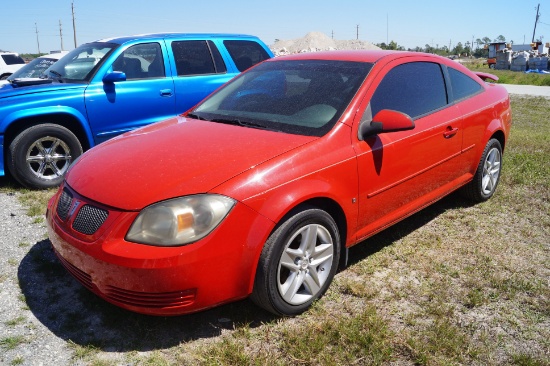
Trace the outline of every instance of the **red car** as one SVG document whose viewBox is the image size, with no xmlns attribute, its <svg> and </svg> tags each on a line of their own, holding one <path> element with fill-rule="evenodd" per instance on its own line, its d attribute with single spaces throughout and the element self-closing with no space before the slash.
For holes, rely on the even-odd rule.
<svg viewBox="0 0 550 366">
<path fill-rule="evenodd" d="M 418 53 L 377 51 L 337 51 L 293 55 L 264 61 L 231 81 L 191 110 L 178 117 L 130 132 L 91 149 L 74 163 L 56 195 L 48 202 L 47 219 L 50 239 L 61 262 L 83 285 L 109 302 L 141 314 L 170 315 L 189 313 L 250 296 L 256 304 L 276 314 L 293 315 L 303 312 L 326 291 L 340 265 L 344 265 L 348 248 L 460 188 L 472 201 L 485 201 L 493 195 L 500 177 L 502 154 L 511 126 L 510 98 L 503 87 L 482 81 L 495 76 L 484 74 L 476 75 L 457 63 L 437 56 Z"/>
</svg>

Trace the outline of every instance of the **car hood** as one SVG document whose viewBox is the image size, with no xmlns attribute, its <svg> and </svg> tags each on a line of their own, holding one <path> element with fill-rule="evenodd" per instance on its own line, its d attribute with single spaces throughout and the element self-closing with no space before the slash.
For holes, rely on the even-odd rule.
<svg viewBox="0 0 550 366">
<path fill-rule="evenodd" d="M 148 126 L 122 135 L 97 146 L 86 153 L 72 166 L 66 177 L 66 183 L 80 194 L 90 199 L 112 207 L 127 210 L 139 210 L 155 202 L 181 196 L 206 192 L 247 170 L 272 158 L 316 139 L 318 137 L 295 135 L 185 118 L 180 116 L 166 121 Z"/>
<path fill-rule="evenodd" d="M 54 83 L 46 84 L 35 85 L 25 86 L 14 86 L 9 83 L 0 85 L 0 99 L 36 93 L 41 93 L 60 90 L 75 89 L 79 89 L 86 88 L 88 84 L 76 84 L 64 83 L 52 82 Z"/>
</svg>

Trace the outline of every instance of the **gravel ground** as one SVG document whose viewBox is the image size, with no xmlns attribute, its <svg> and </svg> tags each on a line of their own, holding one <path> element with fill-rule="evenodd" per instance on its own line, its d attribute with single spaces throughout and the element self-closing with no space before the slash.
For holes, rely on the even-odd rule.
<svg viewBox="0 0 550 366">
<path fill-rule="evenodd" d="M 36 251 L 48 245 L 44 223 L 34 223 L 35 219 L 27 216 L 24 209 L 19 202 L 15 194 L 9 193 L 0 193 L 0 242 L 2 254 L 0 262 L 0 364 L 4 365 L 15 364 L 14 360 L 21 360 L 23 365 L 60 365 L 67 364 L 71 355 L 66 346 L 66 341 L 52 334 L 50 330 L 38 317 L 42 309 L 38 303 L 33 309 L 27 304 L 21 289 L 25 285 L 29 285 L 33 278 L 25 273 L 25 269 L 29 266 L 30 258 Z"/>
</svg>

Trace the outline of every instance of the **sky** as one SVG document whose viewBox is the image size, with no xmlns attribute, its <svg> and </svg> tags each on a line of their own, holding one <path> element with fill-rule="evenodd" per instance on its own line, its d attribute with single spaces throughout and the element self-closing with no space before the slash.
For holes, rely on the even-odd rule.
<svg viewBox="0 0 550 366">
<path fill-rule="evenodd" d="M 516 44 L 529 43 L 532 38 L 536 15 L 536 7 L 540 3 L 540 15 L 536 30 L 536 37 L 545 43 L 550 41 L 550 0 L 462 0 L 458 1 L 438 0 L 387 0 L 383 1 L 359 0 L 241 0 L 237 1 L 215 0 L 192 1 L 185 0 L 0 0 L 2 15 L 0 22 L 0 50 L 24 53 L 45 53 L 55 50 L 71 50 L 75 48 L 72 11 L 73 3 L 77 45 L 99 39 L 146 33 L 169 32 L 199 33 L 206 32 L 251 34 L 259 37 L 269 46 L 277 39 L 295 39 L 305 36 L 308 32 L 317 31 L 339 40 L 358 39 L 375 43 L 394 41 L 406 48 L 424 47 L 428 45 L 435 47 L 450 46 L 454 48 L 459 41 L 463 44 L 485 37 L 495 39 L 500 35 Z"/>
</svg>

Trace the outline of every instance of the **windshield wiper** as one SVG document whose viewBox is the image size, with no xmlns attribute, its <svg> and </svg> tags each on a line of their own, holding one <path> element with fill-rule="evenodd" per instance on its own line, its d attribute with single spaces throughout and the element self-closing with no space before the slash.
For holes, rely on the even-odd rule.
<svg viewBox="0 0 550 366">
<path fill-rule="evenodd" d="M 185 116 L 187 117 L 199 120 L 207 120 L 206 118 L 202 117 L 197 114 L 193 113 L 189 113 Z"/>
<path fill-rule="evenodd" d="M 246 127 L 250 127 L 264 129 L 269 129 L 266 126 L 252 122 L 244 121 L 238 120 L 240 119 L 220 118 L 213 118 L 215 119 L 210 119 L 210 121 L 215 122 L 242 126 Z"/>
<path fill-rule="evenodd" d="M 53 70 L 49 70 L 47 71 L 57 77 L 58 81 L 61 82 L 62 82 L 62 78 L 63 78 L 62 74 L 61 74 L 58 72 Z"/>
</svg>

